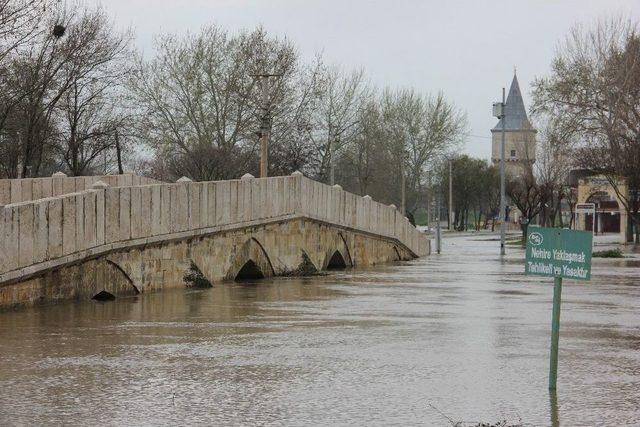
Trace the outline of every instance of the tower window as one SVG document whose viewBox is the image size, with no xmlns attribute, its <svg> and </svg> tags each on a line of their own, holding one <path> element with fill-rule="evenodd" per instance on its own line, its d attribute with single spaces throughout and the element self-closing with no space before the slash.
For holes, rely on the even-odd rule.
<svg viewBox="0 0 640 427">
<path fill-rule="evenodd" d="M 513 158 L 517 157 L 516 156 L 516 150 L 512 149 L 510 152 L 510 156 Z"/>
</svg>

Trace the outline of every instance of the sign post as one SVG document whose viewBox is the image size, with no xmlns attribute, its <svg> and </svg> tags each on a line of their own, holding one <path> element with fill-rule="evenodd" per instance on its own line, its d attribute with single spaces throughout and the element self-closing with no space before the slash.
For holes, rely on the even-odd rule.
<svg viewBox="0 0 640 427">
<path fill-rule="evenodd" d="M 525 274 L 554 277 L 554 285 L 552 319 L 552 327 L 550 357 L 549 390 L 555 390 L 557 381 L 558 353 L 562 284 L 562 279 L 567 278 L 579 280 L 590 280 L 591 270 L 592 242 L 593 238 L 592 232 L 552 228 L 546 228 L 529 226 L 526 245 Z"/>
<path fill-rule="evenodd" d="M 554 280 L 553 305 L 552 314 L 552 330 L 551 337 L 550 360 L 549 383 L 549 390 L 556 390 L 557 375 L 558 357 L 559 334 L 562 284 L 562 277 L 555 277 Z"/>
</svg>

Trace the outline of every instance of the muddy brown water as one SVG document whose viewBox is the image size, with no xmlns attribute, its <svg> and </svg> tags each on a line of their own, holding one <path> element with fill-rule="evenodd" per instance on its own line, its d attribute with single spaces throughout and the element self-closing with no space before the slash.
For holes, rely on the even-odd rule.
<svg viewBox="0 0 640 427">
<path fill-rule="evenodd" d="M 473 237 L 449 238 L 441 255 L 400 264 L 346 271 L 305 279 L 272 279 L 250 284 L 223 284 L 207 290 L 170 291 L 103 303 L 92 301 L 62 304 L 0 314 L 0 425 L 450 425 L 449 421 L 492 422 L 504 419 L 529 425 L 640 425 L 640 270 L 636 260 L 594 260 L 594 278 L 588 283 L 564 281 L 557 396 L 550 396 L 547 387 L 552 288 L 551 280 L 523 276 L 522 251 L 513 247 L 503 262 L 497 255 L 497 242 Z"/>
</svg>

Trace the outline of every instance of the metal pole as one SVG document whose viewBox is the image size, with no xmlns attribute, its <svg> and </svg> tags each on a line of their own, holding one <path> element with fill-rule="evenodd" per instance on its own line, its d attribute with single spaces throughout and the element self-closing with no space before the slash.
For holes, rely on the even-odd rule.
<svg viewBox="0 0 640 427">
<path fill-rule="evenodd" d="M 438 192 L 437 201 L 437 205 L 436 222 L 437 220 L 436 229 L 436 248 L 437 254 L 441 254 L 441 191 Z"/>
<path fill-rule="evenodd" d="M 263 112 L 262 125 L 260 159 L 260 177 L 264 178 L 268 176 L 268 153 L 269 135 L 268 112 L 268 76 L 263 76 L 261 79 L 263 87 L 262 86 L 263 94 Z"/>
<path fill-rule="evenodd" d="M 559 332 L 560 324 L 561 292 L 562 293 L 562 277 L 554 277 L 553 309 L 552 314 L 552 332 L 551 339 L 550 360 L 549 383 L 549 390 L 556 390 L 557 377 L 558 359 Z"/>
<path fill-rule="evenodd" d="M 452 183 L 452 161 L 453 160 L 449 159 L 449 207 L 448 224 L 448 228 L 451 232 L 452 229 L 453 221 L 453 214 Z"/>
<path fill-rule="evenodd" d="M 405 182 L 404 163 L 402 159 L 401 161 L 401 165 L 400 169 L 401 173 L 401 212 L 403 216 L 406 216 L 406 203 Z"/>
<path fill-rule="evenodd" d="M 500 169 L 500 210 L 501 228 L 500 232 L 501 236 L 501 243 L 500 254 L 505 255 L 506 212 L 505 187 L 505 136 L 506 118 L 505 89 L 504 87 L 502 90 L 502 118 L 501 152 Z"/>
<path fill-rule="evenodd" d="M 426 200 L 427 206 L 426 212 L 427 216 L 427 227 L 430 227 L 431 218 L 432 200 L 431 178 L 431 171 L 429 171 L 427 177 L 427 196 Z"/>
</svg>

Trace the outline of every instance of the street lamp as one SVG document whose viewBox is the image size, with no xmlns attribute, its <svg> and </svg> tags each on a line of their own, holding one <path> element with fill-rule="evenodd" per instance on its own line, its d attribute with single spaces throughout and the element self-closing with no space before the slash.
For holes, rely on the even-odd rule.
<svg viewBox="0 0 640 427">
<path fill-rule="evenodd" d="M 501 134 L 501 146 L 500 169 L 500 215 L 499 217 L 501 221 L 501 243 L 500 254 L 505 256 L 505 233 L 506 229 L 505 216 L 505 133 L 506 119 L 505 121 L 506 113 L 505 88 L 502 88 L 502 102 L 497 102 L 493 104 L 493 115 L 501 120 L 502 125 Z"/>
</svg>

